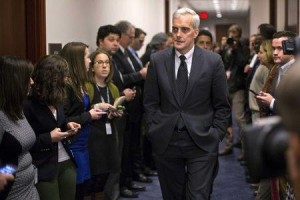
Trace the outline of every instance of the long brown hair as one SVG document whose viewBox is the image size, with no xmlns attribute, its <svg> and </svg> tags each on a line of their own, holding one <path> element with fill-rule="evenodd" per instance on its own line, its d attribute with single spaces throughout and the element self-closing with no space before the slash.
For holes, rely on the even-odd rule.
<svg viewBox="0 0 300 200">
<path fill-rule="evenodd" d="M 40 100 L 44 102 L 48 105 L 54 106 L 63 105 L 65 102 L 66 97 L 65 84 L 65 79 L 68 74 L 68 65 L 65 59 L 58 55 L 52 55 L 44 57 L 37 63 L 33 72 L 32 77 L 34 81 L 34 85 L 32 89 L 33 94 L 37 96 Z"/>
<path fill-rule="evenodd" d="M 26 98 L 29 91 L 30 75 L 34 66 L 31 63 L 24 59 L 18 57 L 12 56 L 2 56 L 0 59 L 0 108 L 8 117 L 10 119 L 15 122 L 18 120 L 23 118 L 23 105 L 22 107 L 23 102 Z"/>
<path fill-rule="evenodd" d="M 110 70 L 109 75 L 106 77 L 105 82 L 105 83 L 109 83 L 112 79 L 114 71 L 113 66 L 111 60 L 111 58 L 108 52 L 102 49 L 97 49 L 97 50 L 93 52 L 90 56 L 91 61 L 89 70 L 88 75 L 89 73 L 89 78 L 91 82 L 95 83 L 94 72 L 92 70 L 94 67 L 96 57 L 100 54 L 105 54 L 109 58 Z"/>
<path fill-rule="evenodd" d="M 83 92 L 87 93 L 87 89 L 84 84 L 88 81 L 88 77 L 87 73 L 84 59 L 85 53 L 85 49 L 89 46 L 81 42 L 71 42 L 67 44 L 66 44 L 61 51 L 60 54 L 63 58 L 65 58 L 68 63 L 69 69 L 69 77 L 67 81 L 67 82 L 72 88 L 75 94 L 75 96 L 82 101 L 83 101 L 82 91 L 83 89 Z"/>
</svg>

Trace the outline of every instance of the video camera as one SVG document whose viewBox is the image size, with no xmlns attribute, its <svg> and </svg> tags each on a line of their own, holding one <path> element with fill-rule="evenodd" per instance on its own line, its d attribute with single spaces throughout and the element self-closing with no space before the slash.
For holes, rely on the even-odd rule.
<svg viewBox="0 0 300 200">
<path fill-rule="evenodd" d="M 235 38 L 230 37 L 228 39 L 227 37 L 226 43 L 229 45 L 233 45 L 235 40 L 233 39 Z"/>
<path fill-rule="evenodd" d="M 300 52 L 300 37 L 299 36 L 292 39 L 286 40 L 282 42 L 283 53 L 286 55 L 298 55 Z"/>
<path fill-rule="evenodd" d="M 245 157 L 250 177 L 255 180 L 257 180 L 285 175 L 286 171 L 286 160 L 285 155 L 288 147 L 289 133 L 285 129 L 283 125 L 280 117 L 276 116 L 273 117 L 263 118 L 259 120 L 253 125 L 247 126 L 244 133 L 245 153 Z"/>
</svg>

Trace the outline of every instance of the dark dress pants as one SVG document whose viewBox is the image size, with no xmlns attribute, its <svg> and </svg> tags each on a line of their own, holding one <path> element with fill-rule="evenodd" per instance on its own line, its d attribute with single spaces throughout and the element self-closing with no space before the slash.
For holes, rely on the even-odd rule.
<svg viewBox="0 0 300 200">
<path fill-rule="evenodd" d="M 134 172 L 134 162 L 137 154 L 136 153 L 140 143 L 139 144 L 140 138 L 140 121 L 138 122 L 129 122 L 129 119 L 127 122 L 126 130 L 124 134 L 123 148 L 122 157 L 122 169 L 120 179 L 120 186 L 128 185 L 133 180 Z"/>
<path fill-rule="evenodd" d="M 213 153 L 208 153 L 202 150 L 195 144 L 187 131 L 174 131 L 173 135 L 165 152 L 160 155 L 155 154 L 154 156 L 158 172 L 161 187 L 164 200 L 208 200 L 212 191 L 212 185 L 217 172 L 218 165 L 217 152 Z"/>
</svg>

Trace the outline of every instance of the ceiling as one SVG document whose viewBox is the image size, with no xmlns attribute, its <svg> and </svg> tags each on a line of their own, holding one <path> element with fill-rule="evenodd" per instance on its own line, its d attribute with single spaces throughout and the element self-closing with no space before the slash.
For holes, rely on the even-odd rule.
<svg viewBox="0 0 300 200">
<path fill-rule="evenodd" d="M 236 18 L 247 17 L 249 13 L 249 0 L 186 0 L 184 1 L 192 7 L 195 11 L 199 12 L 206 11 L 209 15 L 209 17 L 214 16 L 212 17 L 216 17 L 217 12 L 216 9 L 217 8 L 221 14 L 223 19 L 224 18 Z"/>
</svg>

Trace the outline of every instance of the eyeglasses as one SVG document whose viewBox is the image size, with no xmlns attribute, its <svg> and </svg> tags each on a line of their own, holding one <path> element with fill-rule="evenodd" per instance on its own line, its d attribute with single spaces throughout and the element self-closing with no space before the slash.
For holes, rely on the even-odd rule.
<svg viewBox="0 0 300 200">
<path fill-rule="evenodd" d="M 110 65 L 110 61 L 109 60 L 105 61 L 99 60 L 100 61 L 95 61 L 94 64 L 101 65 L 103 66 L 105 64 L 106 65 Z"/>
</svg>

